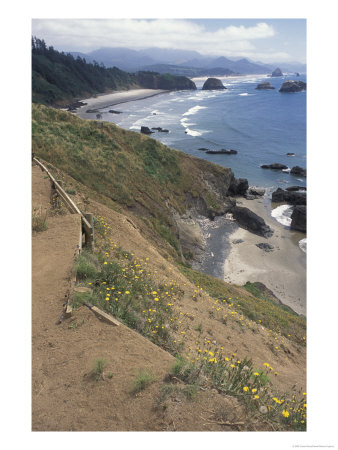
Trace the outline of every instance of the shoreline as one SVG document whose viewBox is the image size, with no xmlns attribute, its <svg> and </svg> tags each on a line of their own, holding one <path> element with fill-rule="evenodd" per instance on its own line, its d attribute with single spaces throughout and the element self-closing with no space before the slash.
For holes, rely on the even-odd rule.
<svg viewBox="0 0 338 450">
<path fill-rule="evenodd" d="M 267 224 L 274 230 L 274 234 L 267 239 L 252 233 L 240 227 L 229 236 L 230 250 L 224 264 L 224 281 L 235 284 L 243 285 L 247 282 L 259 281 L 265 284 L 276 296 L 282 303 L 290 307 L 298 314 L 306 316 L 306 255 L 299 247 L 298 242 L 306 236 L 302 233 L 288 229 L 271 217 L 269 213 L 270 206 L 264 203 L 264 199 L 248 200 L 242 198 L 237 201 L 237 205 L 246 207 L 264 219 Z M 272 252 L 266 252 L 255 245 L 266 241 L 275 247 Z M 242 240 L 243 242 L 235 244 L 236 240 Z"/>
<path fill-rule="evenodd" d="M 150 89 L 132 89 L 124 91 L 116 91 L 111 93 L 105 94 L 99 94 L 95 97 L 91 97 L 86 99 L 79 100 L 87 105 L 81 106 L 74 111 L 74 115 L 75 114 L 80 117 L 85 119 L 92 118 L 93 114 L 95 115 L 97 111 L 90 113 L 85 112 L 89 109 L 93 110 L 97 110 L 133 101 L 141 100 L 159 95 L 164 93 L 168 93 L 172 91 L 156 89 L 158 90 Z"/>
</svg>

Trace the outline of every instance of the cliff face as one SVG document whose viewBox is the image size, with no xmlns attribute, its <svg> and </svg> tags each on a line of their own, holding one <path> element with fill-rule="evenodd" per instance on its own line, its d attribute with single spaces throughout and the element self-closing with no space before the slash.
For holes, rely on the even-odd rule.
<svg viewBox="0 0 338 450">
<path fill-rule="evenodd" d="M 175 251 L 179 251 L 180 235 L 176 220 L 188 213 L 193 217 L 200 215 L 213 218 L 230 210 L 234 203 L 228 194 L 231 186 L 231 195 L 237 194 L 233 189 L 236 184 L 233 172 L 229 169 L 169 148 L 149 137 L 139 133 L 123 130 L 112 124 L 93 121 L 85 121 L 69 113 L 42 106 L 33 105 L 32 117 L 33 121 L 33 152 L 39 157 L 63 170 L 76 180 L 84 184 L 97 193 L 100 198 L 108 204 L 125 209 L 138 217 L 156 234 L 168 242 Z"/>
</svg>

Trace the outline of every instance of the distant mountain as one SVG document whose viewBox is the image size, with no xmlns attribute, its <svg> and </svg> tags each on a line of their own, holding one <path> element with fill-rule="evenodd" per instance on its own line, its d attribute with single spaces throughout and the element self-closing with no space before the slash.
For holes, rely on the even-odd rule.
<svg viewBox="0 0 338 450">
<path fill-rule="evenodd" d="M 203 76 L 227 76 L 232 75 L 235 73 L 228 69 L 220 67 L 216 67 L 209 69 L 203 68 L 187 67 L 178 65 L 162 64 L 152 64 L 154 65 L 144 66 L 141 70 L 153 71 L 162 74 L 166 73 L 178 76 L 194 77 Z"/>
<path fill-rule="evenodd" d="M 153 70 L 163 74 L 165 69 L 169 73 L 177 75 L 194 76 L 221 75 L 225 75 L 234 73 L 239 74 L 271 74 L 276 67 L 280 67 L 283 73 L 302 72 L 306 72 L 306 65 L 294 62 L 282 64 L 277 62 L 272 64 L 268 64 L 252 61 L 247 58 L 235 59 L 230 59 L 224 56 L 217 57 L 204 56 L 196 51 L 173 49 L 149 48 L 142 50 L 135 50 L 123 47 L 105 47 L 93 51 L 86 54 L 78 52 L 71 52 L 72 56 L 83 58 L 89 63 L 102 63 L 108 68 L 113 67 L 117 67 L 122 70 L 130 72 L 136 72 L 140 70 Z M 198 69 L 196 72 L 192 69 Z"/>
</svg>

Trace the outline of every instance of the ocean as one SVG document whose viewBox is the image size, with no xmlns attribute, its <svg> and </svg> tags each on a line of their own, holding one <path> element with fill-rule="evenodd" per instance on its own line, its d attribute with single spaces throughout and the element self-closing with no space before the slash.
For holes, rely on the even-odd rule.
<svg viewBox="0 0 338 450">
<path fill-rule="evenodd" d="M 306 92 L 294 93 L 280 93 L 279 88 L 286 79 L 306 81 L 306 76 L 302 74 L 298 77 L 292 76 L 273 78 L 266 76 L 249 76 L 234 78 L 220 78 L 227 89 L 222 91 L 201 91 L 205 79 L 194 79 L 197 91 L 179 91 L 121 104 L 112 107 L 123 114 L 112 114 L 108 112 L 111 107 L 101 108 L 102 120 L 113 122 L 125 129 L 139 131 L 141 126 L 158 127 L 169 130 L 168 134 L 156 131 L 150 136 L 168 146 L 232 169 L 237 178 L 247 178 L 250 186 L 260 186 L 272 189 L 294 185 L 306 186 L 306 179 L 284 172 L 261 168 L 261 164 L 282 163 L 290 168 L 297 165 L 306 168 Z M 215 154 L 208 154 L 198 148 L 217 150 L 222 148 L 238 150 L 238 155 Z M 256 90 L 257 83 L 269 81 L 275 90 Z M 286 153 L 295 153 L 295 156 L 287 156 Z"/>
<path fill-rule="evenodd" d="M 110 107 L 100 108 L 103 120 L 112 122 L 125 129 L 139 131 L 142 125 L 151 128 L 160 127 L 170 131 L 167 133 L 156 131 L 150 136 L 168 146 L 232 169 L 236 178 L 247 178 L 250 186 L 265 187 L 267 198 L 278 187 L 284 188 L 295 185 L 306 186 L 306 178 L 292 175 L 287 171 L 278 171 L 260 168 L 262 164 L 282 163 L 290 169 L 295 165 L 306 168 L 306 92 L 292 93 L 280 93 L 279 89 L 284 81 L 291 79 L 306 81 L 306 74 L 301 74 L 298 78 L 294 74 L 275 78 L 266 75 L 256 75 L 237 77 L 219 77 L 228 89 L 220 91 L 203 91 L 202 87 L 206 78 L 194 79 L 197 91 L 181 91 L 166 93 L 140 100 L 123 103 L 112 107 L 122 114 L 109 114 Z M 270 212 L 273 218 L 290 229 L 292 207 L 277 207 Z M 214 150 L 225 148 L 237 150 L 238 154 L 208 154 L 199 148 Z M 273 90 L 256 90 L 256 84 L 268 81 L 276 88 Z M 306 239 L 299 247 L 306 253 Z M 296 156 L 286 156 L 293 152 Z"/>
</svg>

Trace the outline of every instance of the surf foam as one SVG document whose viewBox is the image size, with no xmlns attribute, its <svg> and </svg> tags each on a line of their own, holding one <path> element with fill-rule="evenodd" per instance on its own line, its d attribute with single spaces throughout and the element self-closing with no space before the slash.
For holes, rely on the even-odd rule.
<svg viewBox="0 0 338 450">
<path fill-rule="evenodd" d="M 271 216 L 275 218 L 278 222 L 285 226 L 290 226 L 291 224 L 291 216 L 293 209 L 293 207 L 289 205 L 281 205 L 271 211 Z"/>
</svg>

